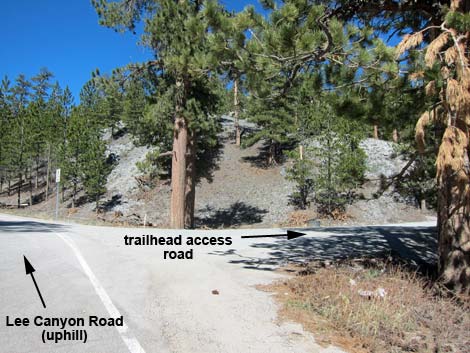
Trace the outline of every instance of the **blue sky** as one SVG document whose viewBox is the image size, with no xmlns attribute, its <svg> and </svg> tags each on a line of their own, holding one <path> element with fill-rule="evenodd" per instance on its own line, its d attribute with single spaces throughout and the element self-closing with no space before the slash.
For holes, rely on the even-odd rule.
<svg viewBox="0 0 470 353">
<path fill-rule="evenodd" d="M 24 73 L 28 78 L 36 74 L 42 67 L 46 67 L 55 74 L 55 79 L 64 87 L 68 85 L 76 98 L 82 86 L 90 77 L 91 72 L 99 67 L 101 73 L 111 72 L 113 68 L 123 66 L 131 62 L 141 62 L 151 58 L 151 53 L 146 49 L 137 45 L 138 36 L 129 33 L 119 34 L 98 24 L 98 18 L 89 0 L 11 0 L 2 2 L 2 10 L 0 14 L 0 22 L 3 26 L 4 30 L 2 37 L 0 57 L 0 76 L 8 75 L 12 82 L 19 73 Z M 222 1 L 228 8 L 239 11 L 248 4 L 257 4 L 257 1 L 227 1 Z"/>
</svg>

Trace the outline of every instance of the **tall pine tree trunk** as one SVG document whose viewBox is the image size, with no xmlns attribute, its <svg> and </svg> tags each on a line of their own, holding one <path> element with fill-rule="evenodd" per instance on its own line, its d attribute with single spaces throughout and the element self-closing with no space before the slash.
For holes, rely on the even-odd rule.
<svg viewBox="0 0 470 353">
<path fill-rule="evenodd" d="M 240 110 L 239 99 L 239 79 L 237 76 L 234 81 L 234 108 L 235 130 L 235 142 L 236 146 L 240 146 L 241 144 L 241 135 L 239 121 Z"/>
<path fill-rule="evenodd" d="M 327 189 L 328 195 L 328 214 L 331 215 L 333 210 L 332 199 L 333 188 L 332 185 L 332 160 L 333 158 L 332 153 L 334 153 L 331 146 L 331 142 L 330 138 L 327 138 L 327 146 L 328 150 L 327 155 L 327 181 L 328 185 Z"/>
<path fill-rule="evenodd" d="M 173 137 L 173 145 L 171 179 L 171 193 L 170 216 L 170 227 L 174 229 L 183 229 L 185 225 L 185 214 L 186 208 L 185 204 L 186 198 L 185 188 L 186 184 L 187 166 L 188 130 L 188 125 L 183 113 L 186 101 L 189 83 L 186 77 L 177 80 L 176 84 L 178 91 L 176 99 L 174 128 Z"/>
<path fill-rule="evenodd" d="M 40 168 L 39 163 L 40 165 L 39 156 L 38 154 L 36 157 L 36 167 L 35 184 L 35 189 L 37 189 L 39 184 L 39 172 Z"/>
<path fill-rule="evenodd" d="M 187 169 L 185 191 L 185 228 L 194 228 L 195 199 L 196 191 L 196 137 L 193 131 L 189 136 L 187 148 Z"/>
<path fill-rule="evenodd" d="M 439 271 L 441 278 L 446 286 L 458 292 L 470 294 L 470 166 L 468 134 L 456 127 L 448 127 L 444 135 L 437 159 L 438 175 L 438 225 L 439 247 Z"/>
<path fill-rule="evenodd" d="M 378 139 L 379 137 L 378 128 L 378 124 L 374 124 L 373 127 L 373 137 L 374 139 Z"/>
<path fill-rule="evenodd" d="M 426 199 L 423 197 L 420 201 L 420 208 L 422 212 L 425 212 L 427 209 L 426 203 Z"/>
<path fill-rule="evenodd" d="M 49 143 L 48 145 L 48 151 L 47 162 L 46 179 L 46 183 L 45 198 L 46 203 L 48 201 L 50 182 L 50 165 L 51 151 L 51 147 Z"/>
<path fill-rule="evenodd" d="M 19 179 L 18 183 L 17 196 L 17 208 L 21 208 L 21 196 L 22 178 L 23 176 L 21 172 L 20 172 L 18 177 Z"/>
<path fill-rule="evenodd" d="M 178 229 L 184 228 L 185 220 L 185 196 L 186 170 L 187 166 L 186 159 L 186 155 L 188 136 L 188 128 L 185 119 L 181 114 L 181 109 L 176 109 L 179 110 L 175 119 L 173 142 L 172 169 L 171 184 L 171 193 L 170 224 L 171 228 Z"/>
<path fill-rule="evenodd" d="M 32 207 L 33 201 L 33 185 L 32 181 L 33 177 L 32 166 L 29 169 L 29 207 Z"/>
<path fill-rule="evenodd" d="M 269 145 L 267 159 L 267 165 L 270 166 L 274 165 L 275 163 L 275 147 L 274 142 L 271 138 L 269 141 Z"/>
<path fill-rule="evenodd" d="M 77 191 L 77 184 L 74 180 L 73 186 L 72 199 L 72 208 L 75 208 L 75 203 Z"/>
<path fill-rule="evenodd" d="M 465 32 L 452 28 L 453 36 L 466 39 L 458 43 L 453 44 L 459 53 L 455 73 L 456 80 L 448 81 L 446 91 L 441 94 L 446 100 L 446 106 L 449 124 L 443 136 L 437 159 L 438 205 L 439 261 L 439 272 L 444 283 L 453 290 L 470 295 L 470 162 L 469 131 L 470 99 L 468 95 L 470 90 L 470 70 L 468 62 L 468 39 L 470 35 L 470 31 L 466 30 Z M 458 14 L 467 15 L 470 10 L 470 1 L 452 1 L 450 8 Z M 446 64 L 450 64 L 445 55 Z"/>
</svg>

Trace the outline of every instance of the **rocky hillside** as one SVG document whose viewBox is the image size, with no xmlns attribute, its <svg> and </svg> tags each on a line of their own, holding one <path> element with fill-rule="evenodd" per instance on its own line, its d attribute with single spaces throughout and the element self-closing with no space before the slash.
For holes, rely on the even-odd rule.
<svg viewBox="0 0 470 353">
<path fill-rule="evenodd" d="M 249 148 L 241 149 L 235 146 L 230 136 L 233 129 L 233 120 L 228 116 L 223 119 L 224 130 L 219 137 L 221 142 L 217 157 L 216 167 L 210 174 L 200 178 L 196 193 L 196 223 L 198 227 L 218 228 L 225 227 L 265 227 L 275 225 L 300 225 L 307 220 L 316 218 L 315 211 L 297 212 L 289 204 L 289 198 L 294 186 L 284 178 L 287 163 L 269 168 L 264 167 L 263 144 L 257 144 Z M 117 162 L 108 178 L 107 193 L 102 197 L 103 210 L 97 215 L 93 203 L 87 203 L 83 196 L 80 200 L 79 207 L 71 210 L 69 201 L 62 203 L 60 212 L 62 217 L 84 221 L 97 218 L 102 221 L 120 224 L 141 225 L 145 224 L 166 228 L 169 215 L 170 185 L 169 180 L 161 180 L 155 188 L 151 189 L 140 187 L 136 179 L 139 175 L 136 162 L 143 160 L 149 148 L 135 146 L 128 133 L 116 139 L 109 138 L 109 152 Z M 375 224 L 426 220 L 431 214 L 422 212 L 414 207 L 405 203 L 400 196 L 392 191 L 386 192 L 379 198 L 373 197 L 379 186 L 379 181 L 382 176 L 389 177 L 399 172 L 407 162 L 395 157 L 394 147 L 392 143 L 380 140 L 366 139 L 360 144 L 367 154 L 367 181 L 359 192 L 364 197 L 347 208 L 347 218 L 335 221 L 322 220 L 322 224 Z M 56 198 L 52 198 L 47 202 L 41 202 L 23 212 L 52 216 Z M 14 204 L 15 196 L 8 198 L 2 195 L 1 201 L 6 204 Z M 245 127 L 254 128 L 250 124 L 245 123 Z M 297 214 L 301 214 L 299 223 Z"/>
</svg>

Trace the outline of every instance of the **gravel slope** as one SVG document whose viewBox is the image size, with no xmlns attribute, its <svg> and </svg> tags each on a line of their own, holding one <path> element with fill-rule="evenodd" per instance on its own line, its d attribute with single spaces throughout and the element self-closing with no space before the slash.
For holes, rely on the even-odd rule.
<svg viewBox="0 0 470 353">
<path fill-rule="evenodd" d="M 264 167 L 265 158 L 261 156 L 263 145 L 259 143 L 249 148 L 241 149 L 235 146 L 230 135 L 233 131 L 233 119 L 224 115 L 223 120 L 224 131 L 220 134 L 221 145 L 216 166 L 209 177 L 201 178 L 196 188 L 196 223 L 197 227 L 216 228 L 239 227 L 263 227 L 282 224 L 286 222 L 294 209 L 289 203 L 289 198 L 294 186 L 284 178 L 287 165 L 280 165 L 269 168 Z M 79 193 L 80 206 L 73 210 L 69 208 L 71 202 L 66 196 L 66 202 L 61 205 L 60 215 L 64 218 L 80 220 L 84 222 L 99 220 L 124 225 L 142 225 L 145 219 L 147 224 L 160 227 L 168 227 L 170 195 L 171 191 L 169 180 L 163 180 L 152 190 L 140 190 L 135 179 L 138 173 L 135 163 L 144 159 L 149 148 L 135 146 L 127 133 L 115 140 L 111 139 L 108 150 L 116 156 L 117 164 L 108 178 L 107 193 L 101 199 L 106 211 L 97 217 L 93 203 L 87 203 L 83 193 Z M 347 210 L 349 217 L 340 221 L 322 220 L 323 225 L 342 225 L 381 224 L 395 222 L 426 221 L 429 216 L 434 216 L 432 212 L 422 212 L 414 206 L 401 202 L 402 198 L 393 192 L 388 192 L 378 199 L 372 197 L 378 188 L 381 175 L 390 176 L 399 172 L 406 162 L 394 156 L 394 147 L 392 142 L 370 139 L 366 139 L 360 144 L 367 154 L 367 170 L 366 177 L 371 180 L 358 191 L 366 197 L 349 206 Z M 55 206 L 55 197 L 51 197 L 48 202 L 42 202 L 20 212 L 25 215 L 53 217 Z M 3 192 L 0 202 L 14 206 L 16 194 L 8 198 Z M 242 122 L 242 128 L 256 129 L 251 123 Z M 44 187 L 36 192 L 40 194 L 44 192 Z M 22 198 L 27 199 L 26 191 Z M 316 213 L 310 212 L 313 218 Z"/>
</svg>

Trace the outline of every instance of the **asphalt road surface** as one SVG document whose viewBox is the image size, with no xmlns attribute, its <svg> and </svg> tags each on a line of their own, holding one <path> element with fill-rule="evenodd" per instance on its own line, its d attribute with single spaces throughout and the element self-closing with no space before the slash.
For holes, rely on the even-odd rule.
<svg viewBox="0 0 470 353">
<path fill-rule="evenodd" d="M 436 238 L 433 222 L 369 227 L 314 229 L 305 230 L 306 236 L 289 241 L 284 238 L 241 239 L 241 235 L 282 234 L 286 229 L 245 230 L 180 231 L 136 228 L 132 229 L 88 226 L 44 221 L 0 214 L 0 353 L 77 352 L 103 353 L 204 352 L 261 352 L 272 353 L 295 352 L 339 352 L 335 347 L 323 348 L 316 344 L 313 336 L 303 330 L 299 324 L 277 320 L 277 307 L 269 293 L 258 290 L 254 287 L 283 277 L 273 270 L 289 262 L 305 261 L 311 258 L 334 258 L 381 252 L 388 249 L 394 249 L 416 261 L 435 261 Z M 205 237 L 231 237 L 232 244 L 191 246 L 151 246 L 125 245 L 124 236 L 139 237 L 146 234 L 168 237 L 182 235 L 183 245 L 188 238 Z M 60 340 L 56 343 L 43 338 L 57 337 L 65 329 L 69 333 L 75 330 L 86 330 L 86 344 L 79 340 Z M 123 317 L 123 326 L 88 326 L 90 316 L 109 319 Z M 31 277 L 25 274 L 24 255 L 36 270 L 33 274 L 46 305 L 44 309 Z M 186 252 L 193 248 L 193 259 L 164 259 L 164 252 L 171 250 Z M 67 326 L 45 326 L 47 318 L 67 320 Z M 83 317 L 85 326 L 74 326 Z"/>
</svg>

